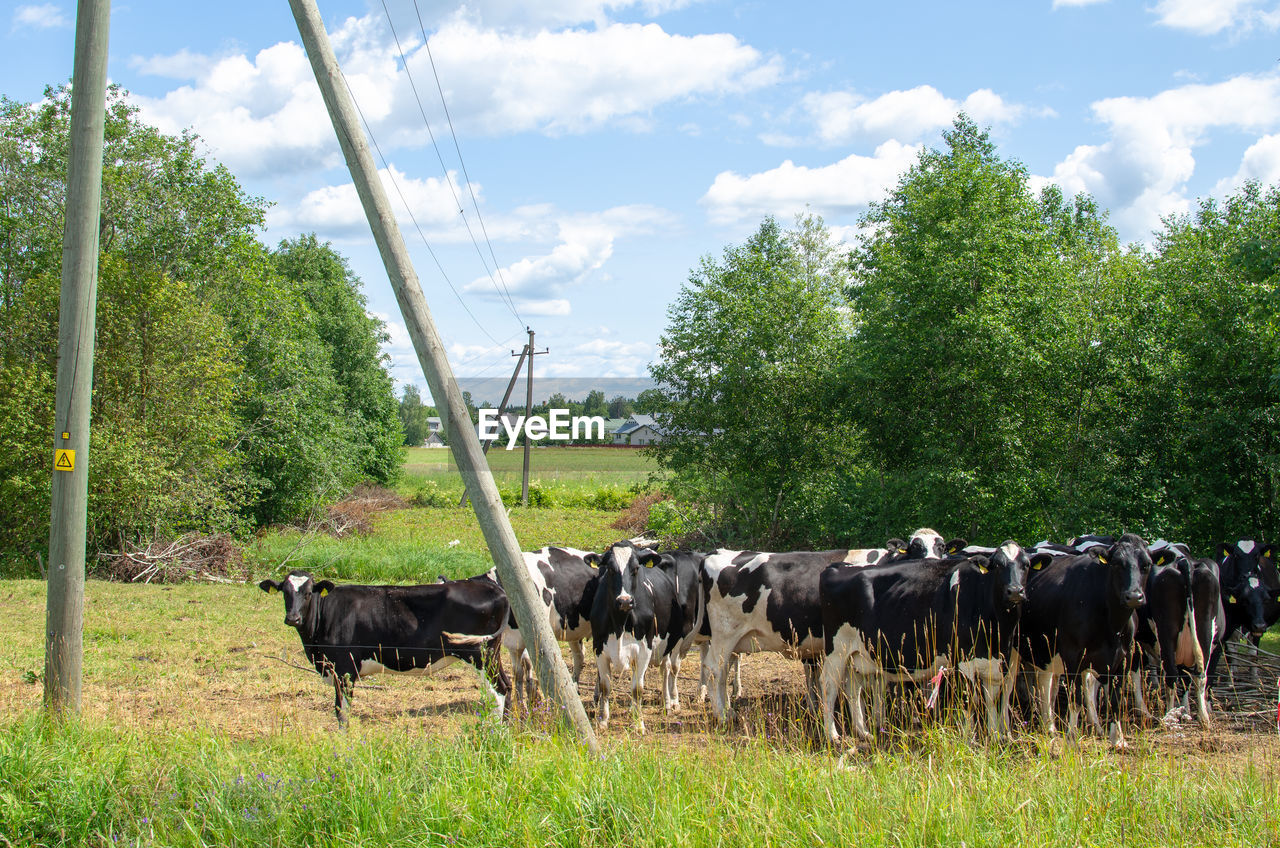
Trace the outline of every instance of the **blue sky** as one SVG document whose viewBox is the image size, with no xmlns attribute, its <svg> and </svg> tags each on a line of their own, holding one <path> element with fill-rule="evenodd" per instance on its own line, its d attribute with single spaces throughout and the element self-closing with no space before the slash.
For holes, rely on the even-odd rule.
<svg viewBox="0 0 1280 848">
<path fill-rule="evenodd" d="M 1096 196 L 1126 240 L 1149 241 L 1162 216 L 1190 211 L 1199 197 L 1226 195 L 1247 178 L 1280 184 L 1280 0 L 1010 0 L 1006 2 L 721 2 L 717 0 L 484 0 L 463 4 L 400 0 L 371 3 L 321 0 L 320 9 L 356 97 L 390 166 L 407 243 L 459 376 L 507 374 L 527 323 L 552 353 L 538 360 L 538 373 L 566 377 L 644 376 L 671 302 L 700 257 L 741 241 L 770 213 L 787 223 L 802 210 L 820 214 L 838 235 L 851 238 L 868 202 L 882 198 L 925 144 L 933 147 L 960 108 L 990 128 L 1002 154 L 1024 162 L 1036 187 L 1050 181 Z M 310 231 L 335 244 L 365 283 L 371 310 L 388 321 L 396 379 L 424 385 L 285 1 L 196 4 L 129 0 L 113 4 L 109 76 L 131 91 L 145 118 L 171 133 L 190 126 L 203 137 L 207 157 L 227 164 L 249 193 L 271 199 L 267 243 Z M 70 1 L 7 3 L 0 94 L 29 102 L 71 75 L 75 6 Z M 469 186 L 442 111 L 432 59 L 457 136 Z"/>
</svg>

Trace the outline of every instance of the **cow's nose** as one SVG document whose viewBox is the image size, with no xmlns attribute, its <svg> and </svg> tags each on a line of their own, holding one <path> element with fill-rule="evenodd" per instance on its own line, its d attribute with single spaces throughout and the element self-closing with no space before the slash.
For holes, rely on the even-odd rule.
<svg viewBox="0 0 1280 848">
<path fill-rule="evenodd" d="M 1130 590 L 1125 593 L 1124 597 L 1125 601 L 1129 608 L 1136 608 L 1142 605 L 1144 601 L 1144 594 L 1142 590 Z"/>
<path fill-rule="evenodd" d="M 299 625 L 301 621 L 300 616 L 292 615 L 287 615 L 284 620 L 284 623 L 288 626 L 295 626 Z"/>
<path fill-rule="evenodd" d="M 1265 634 L 1267 629 L 1265 625 L 1253 625 L 1251 628 L 1251 634 L 1259 637 Z"/>
<path fill-rule="evenodd" d="M 1006 599 L 1009 603 L 1014 604 L 1020 603 L 1025 600 L 1025 591 L 1023 587 L 1019 586 L 1011 586 L 1006 589 Z"/>
<path fill-rule="evenodd" d="M 628 595 L 619 595 L 617 599 L 617 607 L 620 612 L 629 612 L 632 610 L 634 603 L 632 596 Z"/>
</svg>

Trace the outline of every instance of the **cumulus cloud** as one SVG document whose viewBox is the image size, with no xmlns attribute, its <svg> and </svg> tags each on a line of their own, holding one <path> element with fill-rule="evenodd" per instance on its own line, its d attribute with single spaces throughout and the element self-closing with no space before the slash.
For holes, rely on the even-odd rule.
<svg viewBox="0 0 1280 848">
<path fill-rule="evenodd" d="M 1149 98 L 1131 97 L 1110 98 L 1093 103 L 1094 116 L 1108 127 L 1110 139 L 1102 144 L 1079 146 L 1054 168 L 1053 180 L 1069 192 L 1090 192 L 1111 212 L 1122 232 L 1139 238 L 1158 226 L 1161 216 L 1186 211 L 1190 206 L 1184 190 L 1195 169 L 1194 148 L 1206 141 L 1211 130 L 1223 128 L 1239 131 L 1264 131 L 1280 125 L 1280 74 L 1238 76 L 1222 83 L 1189 85 L 1169 90 Z M 1266 144 L 1254 156 L 1254 168 L 1267 161 Z"/>
<path fill-rule="evenodd" d="M 554 362 L 548 363 L 546 370 L 547 376 L 605 378 L 640 378 L 648 376 L 648 366 L 655 350 L 650 343 L 642 341 L 625 341 L 597 337 L 565 347 L 567 356 L 552 357 Z"/>
<path fill-rule="evenodd" d="M 827 145 L 842 145 L 857 141 L 876 142 L 892 139 L 911 141 L 950 125 L 958 112 L 965 111 L 980 125 L 993 125 L 1017 121 L 1026 111 L 1026 107 L 1009 103 L 990 89 L 975 90 L 962 101 L 947 97 L 930 85 L 921 85 L 911 89 L 892 91 L 870 99 L 850 90 L 807 94 L 801 101 L 799 110 L 812 125 L 818 142 Z M 765 136 L 766 143 L 792 144 L 797 140 L 786 135 Z"/>
<path fill-rule="evenodd" d="M 668 33 L 655 24 L 610 24 L 593 30 L 571 29 L 518 34 L 483 28 L 464 18 L 452 18 L 431 36 L 431 54 L 409 31 L 401 35 L 408 66 L 423 97 L 421 111 L 384 18 L 374 14 L 347 20 L 331 34 L 348 83 L 382 150 L 429 145 L 422 111 L 435 127 L 444 127 L 444 117 L 434 91 L 432 57 L 443 85 L 453 123 L 462 132 L 497 135 L 520 132 L 579 133 L 606 127 L 646 128 L 655 109 L 672 102 L 750 91 L 778 80 L 782 64 L 727 34 L 685 36 Z M 193 126 L 219 160 L 244 176 L 279 174 L 338 163 L 338 149 L 312 73 L 300 45 L 284 41 L 253 55 L 204 56 L 184 51 L 169 56 L 135 57 L 133 65 L 144 72 L 190 81 L 160 97 L 135 97 L 147 120 L 167 133 Z"/>
<path fill-rule="evenodd" d="M 1240 167 L 1234 176 L 1221 180 L 1215 188 L 1214 195 L 1223 196 L 1229 194 L 1240 188 L 1246 181 L 1256 181 L 1266 186 L 1280 185 L 1280 134 L 1271 134 L 1262 137 L 1245 151 Z"/>
<path fill-rule="evenodd" d="M 444 241 L 456 241 L 467 237 L 459 217 L 455 197 L 464 196 L 455 173 L 451 171 L 446 178 L 411 178 L 393 165 L 379 171 L 379 176 L 401 226 L 407 229 L 412 228 L 415 222 L 434 238 Z M 287 207 L 273 207 L 268 214 L 268 228 L 279 231 L 318 231 L 334 237 L 368 235 L 368 223 L 354 184 L 349 182 L 339 185 L 331 185 L 312 190 L 299 201 Z M 471 183 L 478 200 L 483 198 L 482 185 Z"/>
<path fill-rule="evenodd" d="M 1228 29 L 1242 31 L 1260 27 L 1272 31 L 1280 27 L 1280 7 L 1263 8 L 1266 4 L 1261 0 L 1160 0 L 1152 10 L 1157 16 L 1157 22 L 1162 25 L 1200 35 L 1213 35 Z"/>
<path fill-rule="evenodd" d="M 16 8 L 13 14 L 11 28 L 13 32 L 23 29 L 46 29 L 70 26 L 70 22 L 57 5 L 50 3 L 35 5 L 21 5 Z"/>
<path fill-rule="evenodd" d="M 713 222 L 724 224 L 771 214 L 785 219 L 808 208 L 824 216 L 850 213 L 881 197 L 916 159 L 922 147 L 891 140 L 880 144 L 870 157 L 853 154 L 831 165 L 814 168 L 798 165 L 788 160 L 772 170 L 746 176 L 730 171 L 721 172 L 701 200 Z"/>
<path fill-rule="evenodd" d="M 612 256 L 615 242 L 621 238 L 654 232 L 669 220 L 668 212 L 647 206 L 626 206 L 613 208 L 597 214 L 563 216 L 557 221 L 556 234 L 557 243 L 548 252 L 527 256 L 503 268 L 498 275 L 477 278 L 464 287 L 464 291 L 490 299 L 500 299 L 503 294 L 502 283 L 515 302 L 516 310 L 522 314 L 567 316 L 571 311 L 570 303 L 564 296 L 566 290 L 585 281 L 604 266 Z"/>
</svg>

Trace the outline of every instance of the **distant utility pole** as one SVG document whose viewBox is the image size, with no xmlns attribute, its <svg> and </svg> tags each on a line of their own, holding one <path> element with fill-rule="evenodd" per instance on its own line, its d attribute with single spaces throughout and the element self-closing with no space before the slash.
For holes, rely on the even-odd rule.
<svg viewBox="0 0 1280 848">
<path fill-rule="evenodd" d="M 58 364 L 57 368 L 47 604 L 44 702 L 47 713 L 57 716 L 80 712 L 81 694 L 89 433 L 95 330 L 96 295 L 110 0 L 79 0 L 77 14 L 72 91 L 71 125 L 61 279 Z"/>
<path fill-rule="evenodd" d="M 561 707 L 563 719 L 594 755 L 599 746 L 524 560 L 463 400 L 376 167 L 314 0 L 290 0 L 290 5 L 341 148 L 434 400 L 445 405 L 449 446 L 458 465 L 516 621 L 525 640 L 543 693 Z"/>
<path fill-rule="evenodd" d="M 532 415 L 533 397 L 533 356 L 550 353 L 548 348 L 538 352 L 534 345 L 534 331 L 527 327 L 529 339 L 527 346 L 528 361 L 526 373 L 526 406 L 525 417 L 526 427 L 524 437 L 522 487 L 521 506 L 528 507 L 528 497 L 531 450 L 531 440 L 528 433 L 527 424 Z"/>
<path fill-rule="evenodd" d="M 514 369 L 510 380 L 498 409 L 499 421 L 503 419 L 504 414 L 525 359 L 525 355 L 530 348 L 526 346 L 522 351 Z M 482 446 L 482 453 L 486 455 L 495 440 L 486 439 Z M 465 506 L 469 500 L 465 487 L 458 506 Z"/>
</svg>

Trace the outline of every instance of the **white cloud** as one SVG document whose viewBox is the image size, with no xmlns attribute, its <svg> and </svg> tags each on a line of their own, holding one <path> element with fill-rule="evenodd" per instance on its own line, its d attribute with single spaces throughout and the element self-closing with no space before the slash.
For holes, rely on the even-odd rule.
<svg viewBox="0 0 1280 848">
<path fill-rule="evenodd" d="M 440 178 L 417 179 L 408 176 L 393 165 L 388 169 L 380 169 L 378 173 L 400 225 L 406 229 L 412 229 L 414 221 L 435 239 L 454 241 L 467 238 L 459 218 L 454 198 L 462 193 L 456 174 L 450 172 L 447 180 Z M 326 186 L 311 191 L 290 207 L 273 207 L 268 214 L 268 228 L 279 231 L 317 231 L 333 236 L 368 235 L 368 223 L 353 182 Z M 478 200 L 483 199 L 483 189 L 478 183 L 471 183 Z"/>
<path fill-rule="evenodd" d="M 574 29 L 523 34 L 481 29 L 465 19 L 453 18 L 432 35 L 430 55 L 410 32 L 402 34 L 407 60 L 433 127 L 444 127 L 430 61 L 434 57 L 454 125 L 462 132 L 496 135 L 519 132 L 576 133 L 607 127 L 647 129 L 655 109 L 670 102 L 749 91 L 776 81 L 782 64 L 727 34 L 685 36 L 667 33 L 655 24 L 610 24 L 594 30 Z M 240 54 L 212 57 L 183 51 L 169 56 L 135 57 L 131 63 L 144 72 L 191 81 L 157 98 L 135 96 L 147 120 L 170 134 L 192 126 L 220 160 L 238 174 L 253 176 L 286 173 L 338 163 L 337 144 L 303 49 L 293 42 L 281 42 L 250 57 Z M 425 146 L 429 141 L 420 108 L 382 15 L 373 13 L 363 18 L 349 18 L 331 34 L 347 80 L 382 149 Z"/>
<path fill-rule="evenodd" d="M 13 15 L 11 27 L 12 31 L 28 28 L 35 29 L 46 29 L 70 26 L 70 22 L 57 5 L 50 3 L 36 5 L 21 5 L 16 8 Z"/>
<path fill-rule="evenodd" d="M 922 147 L 891 140 L 881 144 L 870 157 L 853 154 L 831 165 L 815 168 L 798 166 L 788 159 L 774 169 L 745 177 L 730 171 L 721 172 L 701 200 L 713 222 L 723 224 L 759 217 L 768 214 L 787 219 L 808 207 L 823 216 L 853 212 L 881 197 L 916 159 Z"/>
<path fill-rule="evenodd" d="M 878 142 L 890 139 L 911 141 L 950 125 L 958 112 L 965 111 L 981 126 L 1014 122 L 1026 111 L 1025 107 L 1009 103 L 989 89 L 975 90 L 962 101 L 947 97 L 930 85 L 921 85 L 911 89 L 891 91 L 870 100 L 851 90 L 808 94 L 801 100 L 800 110 L 815 128 L 817 141 L 827 145 L 844 145 L 856 141 Z M 768 135 L 763 138 L 767 143 L 792 144 L 798 140 L 784 135 Z"/>
<path fill-rule="evenodd" d="M 1243 155 L 1240 167 L 1236 174 L 1220 181 L 1215 188 L 1215 195 L 1224 196 L 1237 190 L 1247 181 L 1254 180 L 1265 186 L 1280 185 L 1280 134 L 1265 135 L 1248 148 Z"/>
<path fill-rule="evenodd" d="M 1239 131 L 1263 131 L 1280 126 L 1280 74 L 1239 76 L 1213 85 L 1190 85 L 1168 90 L 1150 98 L 1124 97 L 1106 99 L 1093 104 L 1094 115 L 1109 127 L 1110 139 L 1099 145 L 1080 145 L 1054 169 L 1053 180 L 1069 192 L 1089 192 L 1113 212 L 1113 219 L 1124 235 L 1142 238 L 1158 225 L 1162 215 L 1185 212 L 1191 204 L 1184 191 L 1195 169 L 1194 148 L 1206 142 L 1210 131 L 1219 127 Z M 1261 167 L 1267 156 L 1265 145 L 1255 156 L 1255 165 Z"/>
<path fill-rule="evenodd" d="M 695 0 L 540 0 L 536 3 L 525 0 L 473 0 L 456 13 L 450 10 L 427 25 L 432 26 L 454 17 L 462 17 L 490 27 L 501 28 L 534 29 L 584 23 L 606 24 L 611 14 L 638 8 L 643 14 L 653 17 L 691 5 Z"/>
<path fill-rule="evenodd" d="M 1265 10 L 1263 0 L 1160 0 L 1152 10 L 1158 17 L 1158 23 L 1172 28 L 1185 30 L 1199 35 L 1212 35 L 1228 29 L 1243 31 L 1259 26 L 1274 32 L 1280 25 L 1280 6 Z"/>
<path fill-rule="evenodd" d="M 522 314 L 541 315 L 569 315 L 571 310 L 570 302 L 563 297 L 567 289 L 583 282 L 605 265 L 612 256 L 615 242 L 621 238 L 653 232 L 669 221 L 669 213 L 649 206 L 623 206 L 595 214 L 565 216 L 557 221 L 556 244 L 549 252 L 524 257 L 502 269 L 500 275 L 480 277 L 467 284 L 462 291 L 492 299 L 500 298 L 500 281 L 515 301 L 516 310 Z"/>
</svg>

